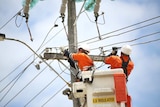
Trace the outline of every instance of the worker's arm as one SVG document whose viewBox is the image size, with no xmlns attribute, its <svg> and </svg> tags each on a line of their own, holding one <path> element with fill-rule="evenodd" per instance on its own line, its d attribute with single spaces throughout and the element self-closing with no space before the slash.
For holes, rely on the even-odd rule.
<svg viewBox="0 0 160 107">
<path fill-rule="evenodd" d="M 104 59 L 104 63 L 109 64 L 110 64 L 109 61 L 111 59 L 110 56 L 115 55 L 116 57 L 118 49 L 117 47 L 112 47 L 112 52 L 105 57 Z"/>
<path fill-rule="evenodd" d="M 70 66 L 76 69 L 77 68 L 75 63 L 71 57 L 70 59 L 70 54 L 67 48 L 65 51 L 64 49 L 64 57 L 65 55 L 68 59 L 69 64 L 70 62 Z"/>
</svg>

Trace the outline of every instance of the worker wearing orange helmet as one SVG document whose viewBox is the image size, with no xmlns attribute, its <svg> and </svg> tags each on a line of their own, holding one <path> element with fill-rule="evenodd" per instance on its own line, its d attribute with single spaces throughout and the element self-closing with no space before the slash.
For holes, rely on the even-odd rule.
<svg viewBox="0 0 160 107">
<path fill-rule="evenodd" d="M 124 45 L 121 49 L 121 55 L 120 57 L 116 55 L 117 53 L 117 49 L 113 49 L 112 53 L 105 58 L 104 61 L 105 64 L 109 64 L 111 65 L 111 69 L 119 68 L 123 68 L 124 72 L 126 75 L 126 77 L 128 77 L 133 69 L 134 68 L 134 64 L 131 60 L 130 55 L 132 50 L 130 45 Z"/>
<path fill-rule="evenodd" d="M 65 56 L 69 58 L 68 60 L 71 66 L 75 68 L 76 68 L 73 61 L 76 61 L 80 70 L 82 71 L 86 71 L 89 70 L 94 66 L 93 61 L 88 55 L 89 51 L 90 53 L 89 46 L 87 44 L 83 44 L 79 46 L 81 47 L 78 48 L 78 52 L 76 53 L 69 53 L 68 50 L 65 50 L 64 52 L 64 56 Z"/>
</svg>

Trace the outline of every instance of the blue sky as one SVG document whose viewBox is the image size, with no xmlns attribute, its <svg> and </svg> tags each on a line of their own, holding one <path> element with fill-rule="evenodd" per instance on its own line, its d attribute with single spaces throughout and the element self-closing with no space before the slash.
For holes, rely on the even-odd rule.
<svg viewBox="0 0 160 107">
<path fill-rule="evenodd" d="M 35 65 L 41 60 L 34 57 L 32 52 L 28 48 L 21 44 L 17 42 L 13 41 L 4 41 L 0 43 L 1 54 L 0 57 L 0 80 L 7 76 L 7 78 L 0 82 L 0 100 L 1 98 L 0 105 L 2 107 L 7 104 L 7 107 L 22 107 L 28 104 L 27 107 L 40 107 L 43 105 L 46 107 L 56 106 L 61 107 L 67 106 L 72 107 L 72 101 L 68 100 L 66 96 L 63 96 L 61 90 L 56 96 L 55 94 L 66 84 L 60 78 L 56 78 L 57 75 L 49 68 L 43 63 L 40 64 L 41 70 L 36 70 Z M 98 38 L 94 39 L 95 43 L 89 43 L 93 41 L 88 41 L 91 49 L 97 48 L 119 42 L 131 40 L 150 34 L 155 33 L 160 31 L 160 26 L 159 22 L 160 18 L 156 18 L 154 17 L 160 16 L 160 1 L 156 0 L 116 0 L 112 1 L 108 0 L 102 0 L 102 1 L 99 13 L 104 12 L 105 24 L 98 24 L 102 37 L 112 36 L 112 37 L 106 39 L 100 40 Z M 39 1 L 30 11 L 29 21 L 28 23 L 34 40 L 32 43 L 29 38 L 29 34 L 24 19 L 22 21 L 20 16 L 13 18 L 7 25 L 2 28 L 2 26 L 16 14 L 22 7 L 22 1 L 6 0 L 0 0 L 0 33 L 5 33 L 7 38 L 13 38 L 21 40 L 28 44 L 32 48 L 36 51 L 39 47 L 43 41 L 47 34 L 54 24 L 54 23 L 58 24 L 58 27 L 52 29 L 47 38 L 44 46 L 36 53 L 43 55 L 42 52 L 46 47 L 56 47 L 66 46 L 68 43 L 65 32 L 64 30 L 57 34 L 63 28 L 63 24 L 61 23 L 61 19 L 55 20 L 60 16 L 59 11 L 61 3 L 61 0 L 47 0 Z M 158 33 L 129 43 L 128 44 L 132 45 L 132 50 L 133 49 L 131 57 L 134 63 L 135 63 L 135 67 L 130 76 L 127 84 L 129 93 L 132 97 L 132 103 L 133 107 L 159 107 L 160 105 L 159 103 L 160 95 L 159 91 L 160 89 L 159 85 L 160 81 L 159 77 L 160 73 L 159 71 L 160 67 L 160 41 L 153 42 L 146 44 L 133 45 L 134 44 L 142 43 L 150 41 L 160 39 Z M 91 22 L 87 17 L 85 13 L 82 13 L 79 17 L 77 21 L 77 30 L 78 42 L 90 39 L 91 38 L 98 37 L 98 33 L 96 28 L 96 24 Z M 57 61 L 55 59 L 53 62 L 47 61 L 59 73 L 60 73 L 66 68 Z M 34 60 L 35 59 L 33 64 L 26 70 L 14 85 L 12 88 L 13 83 L 6 87 L 19 73 L 23 71 L 26 66 Z M 131 25 L 147 20 L 153 18 L 155 19 L 110 34 L 104 35 L 108 33 L 125 27 Z M 66 70 L 65 73 L 62 73 L 62 77 L 67 81 L 70 81 L 69 71 Z M 97 49 L 95 50 L 91 50 L 91 54 L 99 55 L 101 50 Z M 118 44 L 110 46 L 104 47 L 104 50 L 109 50 L 113 46 L 121 46 L 125 44 Z M 83 3 L 76 3 L 77 15 Z M 91 20 L 94 21 L 94 16 L 93 12 L 87 12 Z M 103 23 L 103 18 L 101 15 L 98 20 L 99 23 Z M 98 69 L 102 70 L 107 69 L 108 65 L 104 65 L 104 66 Z M 99 66 L 103 63 L 95 62 L 97 68 Z M 122 34 L 121 33 L 125 32 L 130 30 L 134 30 L 129 32 Z M 65 19 L 65 26 L 67 23 L 67 16 Z M 53 48 L 53 53 L 58 51 L 54 48 Z M 138 28 L 146 25 L 148 26 L 141 28 Z M 21 26 L 17 28 L 16 24 Z M 14 98 L 14 97 L 18 92 L 19 94 Z M 68 65 L 67 61 L 63 62 Z M 53 81 L 49 86 L 48 84 L 52 81 Z M 107 55 L 110 52 L 106 52 Z M 118 36 L 113 36 L 114 35 L 120 35 Z M 8 77 L 7 75 L 11 73 Z M 48 85 L 47 89 L 45 87 Z M 10 100 L 13 98 L 12 102 Z M 140 29 L 135 30 L 136 28 Z M 44 89 L 44 91 L 40 91 Z M 31 83 L 28 85 L 26 84 Z M 42 92 L 39 94 L 37 93 Z"/>
</svg>

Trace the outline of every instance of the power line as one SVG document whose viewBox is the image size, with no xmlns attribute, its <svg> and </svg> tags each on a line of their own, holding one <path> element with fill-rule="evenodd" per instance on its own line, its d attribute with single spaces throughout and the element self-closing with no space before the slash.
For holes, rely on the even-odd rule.
<svg viewBox="0 0 160 107">
<path fill-rule="evenodd" d="M 45 40 L 44 39 L 44 41 L 45 41 Z"/>
<path fill-rule="evenodd" d="M 28 104 L 29 104 L 39 95 L 48 87 L 59 77 L 57 75 L 53 80 L 48 83 L 42 90 L 38 93 L 30 100 L 26 103 L 24 107 L 28 106 Z M 65 73 L 63 72 L 67 69 L 63 70 L 60 74 Z"/>
<path fill-rule="evenodd" d="M 100 47 L 106 47 L 115 45 L 125 43 L 132 42 L 143 38 L 155 35 L 160 33 L 160 31 L 156 32 L 150 34 L 144 35 L 134 39 L 125 41 L 118 42 L 110 44 L 103 46 Z M 100 49 L 98 48 L 92 48 L 91 50 Z"/>
<path fill-rule="evenodd" d="M 13 73 L 22 65 L 30 58 L 31 58 L 32 55 L 30 56 L 24 61 L 13 70 L 2 79 L 0 81 L 1 82 L 7 78 Z"/>
<path fill-rule="evenodd" d="M 102 38 L 102 40 L 112 37 L 119 36 L 123 34 L 128 33 L 132 31 L 133 31 L 146 27 L 159 23 L 160 23 L 160 21 L 159 21 L 152 23 L 139 27 L 126 31 L 118 34 L 109 36 Z M 156 16 L 158 17 L 154 17 L 150 19 L 137 23 L 126 27 L 122 28 L 119 29 L 105 34 L 101 35 L 101 37 L 109 34 L 117 32 L 121 30 L 127 29 L 127 28 L 141 24 L 155 19 L 159 18 L 160 16 Z M 99 37 L 95 37 L 84 41 L 78 42 L 81 43 L 86 42 L 97 38 Z M 101 40 L 94 40 L 96 41 L 88 42 L 88 44 L 94 43 L 99 41 Z M 90 49 L 93 50 L 95 49 Z M 49 41 L 48 40 L 48 42 L 49 42 Z M 96 47 L 96 49 L 97 49 L 97 48 Z"/>
<path fill-rule="evenodd" d="M 98 36 L 82 41 L 77 43 L 81 44 L 79 43 L 84 43 L 84 42 L 89 44 L 101 41 L 102 40 L 113 37 L 122 35 L 123 34 L 131 32 L 142 28 L 150 26 L 155 24 L 160 23 L 160 21 L 155 22 L 148 24 L 147 24 L 143 26 L 132 29 L 121 33 L 115 35 L 111 35 L 106 37 L 103 36 L 105 36 L 119 31 L 132 27 L 146 22 L 154 20 L 158 18 L 160 18 L 160 16 L 156 16 L 156 17 L 151 18 L 138 23 L 127 26 L 116 30 L 112 31 L 108 33 L 106 33 L 100 36 L 105 38 L 102 38 L 100 41 L 99 38 L 100 37 L 96 37 Z M 95 40 L 93 39 L 98 39 L 98 40 L 92 41 L 91 40 Z M 89 42 L 90 40 L 91 42 Z M 66 45 L 65 47 L 67 47 Z"/>
<path fill-rule="evenodd" d="M 107 39 L 111 37 L 119 36 L 123 34 L 131 32 L 142 28 L 150 26 L 154 24 L 160 23 L 160 21 L 159 21 L 149 24 L 139 27 L 126 31 L 118 34 L 105 37 L 101 39 L 102 40 Z M 95 41 L 89 42 L 87 43 L 89 44 L 94 43 L 99 41 L 100 40 L 97 41 L 96 39 Z M 103 35 L 100 37 L 105 36 L 105 34 Z"/>
<path fill-rule="evenodd" d="M 41 107 L 43 107 L 51 100 L 61 91 L 68 85 L 66 83 L 62 88 L 58 90 L 55 94 L 48 99 Z"/>
<path fill-rule="evenodd" d="M 35 77 L 24 86 L 21 90 L 8 101 L 4 106 L 6 106 L 14 99 L 27 87 L 40 75 L 48 66 L 46 66 L 42 71 L 38 73 Z M 50 64 L 54 61 L 52 61 L 48 64 Z"/>
<path fill-rule="evenodd" d="M 0 30 L 4 28 L 10 21 L 20 13 L 23 9 L 24 8 L 20 9 L 13 17 L 10 17 L 12 18 L 8 20 L 4 25 L 0 27 Z"/>
<path fill-rule="evenodd" d="M 27 86 L 24 87 L 19 93 L 17 93 L 17 95 L 12 98 L 8 103 L 14 99 L 14 97 L 15 97 L 25 89 L 25 87 L 27 87 L 33 81 L 32 79 L 29 84 L 27 84 Z M 24 62 L 26 62 L 32 55 L 24 61 L 23 63 L 20 64 L 18 67 L 16 67 L 16 69 L 14 69 L 14 71 L 19 68 L 21 65 L 24 64 Z M 45 38 L 41 45 L 38 49 L 37 51 L 43 46 L 49 42 L 47 42 L 44 44 Z M 13 72 L 9 73 L 6 77 L 1 80 L 2 81 L 7 78 L 9 75 L 11 75 Z M 53 37 L 54 37 L 59 34 L 58 33 L 60 33 L 63 29 L 60 30 L 58 33 L 57 32 L 55 36 L 52 37 L 53 40 Z M 51 30 L 47 33 L 47 37 L 50 32 L 53 29 L 53 27 L 51 28 Z M 34 80 L 38 76 L 35 76 Z M 36 60 L 34 59 L 34 60 Z M 54 26 L 55 27 L 55 26 Z M 43 45 L 44 44 L 44 45 Z M 33 54 L 34 55 L 34 54 Z M 37 57 L 36 58 L 37 58 Z M 17 76 L 18 77 L 18 76 Z M 16 78 L 15 78 L 16 79 Z"/>
<path fill-rule="evenodd" d="M 33 62 L 29 63 L 22 72 L 19 73 L 14 80 L 11 81 L 10 83 L 13 82 L 15 80 L 15 82 L 12 84 L 12 86 L 8 89 L 8 91 L 4 94 L 4 96 L 0 99 L 1 102 L 10 91 L 19 79 L 21 77 L 26 70 Z M 3 90 L 7 87 L 3 88 Z M 16 80 L 15 79 L 16 79 Z M 8 84 L 7 84 L 8 85 Z"/>
<path fill-rule="evenodd" d="M 146 44 L 158 41 L 160 40 L 160 38 L 156 39 L 144 42 L 133 44 L 130 46 L 134 46 Z"/>
<path fill-rule="evenodd" d="M 1 82 L 4 80 L 9 76 L 15 71 L 22 65 L 30 58 L 34 55 L 34 54 L 30 56 L 24 61 L 19 65 L 12 71 L 6 76 L 2 79 L 0 81 Z M 37 50 L 36 52 L 42 47 L 47 44 L 46 42 L 43 46 L 43 44 L 49 34 L 53 28 L 54 27 L 56 27 L 56 24 L 55 24 L 57 20 L 56 18 L 56 20 L 53 27 L 50 29 L 46 36 L 44 40 L 40 46 Z M 0 28 L 0 30 L 4 27 L 16 16 L 23 10 L 23 8 L 18 12 L 8 21 Z M 52 37 L 53 40 L 53 37 L 54 37 L 63 30 L 62 28 L 55 36 Z M 34 58 L 34 60 L 35 60 L 35 59 Z"/>
<path fill-rule="evenodd" d="M 58 26 L 56 23 L 56 22 L 59 18 L 59 17 L 55 20 L 54 25 L 55 26 L 52 26 L 45 37 L 43 41 L 37 50 L 38 51 L 41 47 L 42 49 L 43 45 L 49 34 L 53 29 L 53 28 Z M 55 37 L 55 36 L 54 35 L 54 37 Z"/>
<path fill-rule="evenodd" d="M 159 18 L 160 16 L 156 16 L 156 17 L 151 18 L 138 23 L 127 26 L 116 30 L 110 32 L 105 34 L 101 35 L 102 36 L 108 35 L 122 30 L 135 26 L 149 21 Z M 95 39 L 99 38 L 97 36 L 80 42 L 78 43 L 82 43 Z"/>
</svg>

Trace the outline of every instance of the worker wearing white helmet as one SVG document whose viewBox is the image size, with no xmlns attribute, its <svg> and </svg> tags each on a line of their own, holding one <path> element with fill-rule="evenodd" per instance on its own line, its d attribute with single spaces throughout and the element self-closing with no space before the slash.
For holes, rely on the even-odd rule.
<svg viewBox="0 0 160 107">
<path fill-rule="evenodd" d="M 121 55 L 120 57 L 115 54 L 117 54 L 117 50 L 113 50 L 111 54 L 104 59 L 104 63 L 109 64 L 111 65 L 111 69 L 119 68 L 123 68 L 124 72 L 126 75 L 126 77 L 128 77 L 133 69 L 134 68 L 134 64 L 131 60 L 130 57 L 130 53 L 131 55 L 132 50 L 130 45 L 124 45 L 121 49 Z"/>
<path fill-rule="evenodd" d="M 79 46 L 78 51 L 77 53 L 70 53 L 67 51 L 64 52 L 64 56 L 68 56 L 66 57 L 70 58 L 78 63 L 78 66 L 81 71 L 86 71 L 90 69 L 90 68 L 94 66 L 93 61 L 88 55 L 89 51 L 90 53 L 89 46 L 87 44 L 83 44 Z M 71 60 L 68 62 L 73 62 Z M 70 63 L 72 67 L 73 67 L 71 63 Z"/>
<path fill-rule="evenodd" d="M 120 58 L 117 54 L 116 56 L 118 48 L 113 48 L 113 49 L 112 53 L 107 56 L 104 60 L 104 63 L 109 64 L 111 65 L 111 69 L 119 68 L 123 68 L 124 72 L 126 75 L 126 81 L 128 80 L 128 76 L 129 76 L 134 67 L 134 63 L 133 63 L 130 58 L 131 50 L 132 52 L 131 46 L 127 45 L 124 45 L 121 49 L 121 54 Z M 131 96 L 127 94 L 127 100 L 126 105 L 127 107 L 131 107 Z"/>
<path fill-rule="evenodd" d="M 132 50 L 130 45 L 124 45 L 121 49 L 121 51 L 123 54 L 130 55 Z"/>
</svg>

